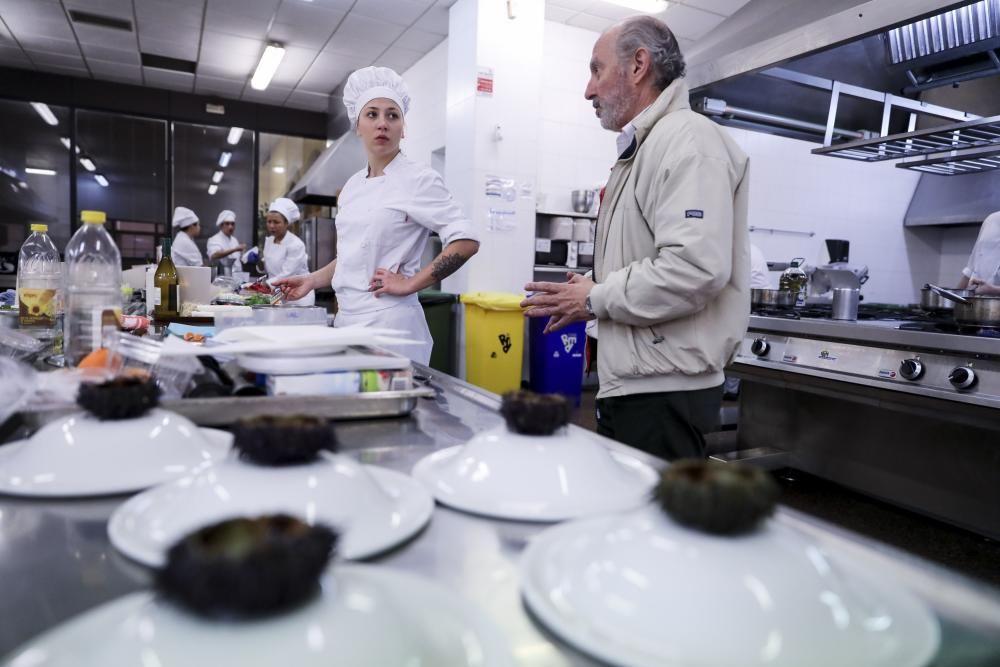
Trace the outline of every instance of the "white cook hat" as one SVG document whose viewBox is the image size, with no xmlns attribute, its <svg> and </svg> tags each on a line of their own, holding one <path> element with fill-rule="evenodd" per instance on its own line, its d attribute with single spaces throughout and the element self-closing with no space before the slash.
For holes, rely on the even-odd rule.
<svg viewBox="0 0 1000 667">
<path fill-rule="evenodd" d="M 233 211 L 229 210 L 224 210 L 218 215 L 216 224 L 218 228 L 225 222 L 236 222 L 236 215 Z"/>
<path fill-rule="evenodd" d="M 343 96 L 343 102 L 347 110 L 352 127 L 356 127 L 360 111 L 367 103 L 376 98 L 386 98 L 392 100 L 400 109 L 404 117 L 407 113 L 410 105 L 410 98 L 408 90 L 400 75 L 390 68 L 370 66 L 355 71 L 349 77 L 345 85 Z"/>
<path fill-rule="evenodd" d="M 296 222 L 300 217 L 300 213 L 296 204 L 291 200 L 287 198 L 276 198 L 269 208 L 269 212 L 276 212 L 282 214 L 289 224 Z"/>
<path fill-rule="evenodd" d="M 172 226 L 183 230 L 184 229 L 194 224 L 199 222 L 199 220 L 195 213 L 190 208 L 179 206 L 175 208 L 172 221 Z"/>
</svg>

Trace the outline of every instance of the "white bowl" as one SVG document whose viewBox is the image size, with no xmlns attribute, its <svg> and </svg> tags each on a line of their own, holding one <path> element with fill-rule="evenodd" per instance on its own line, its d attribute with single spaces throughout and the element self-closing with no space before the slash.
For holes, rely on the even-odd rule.
<svg viewBox="0 0 1000 667">
<path fill-rule="evenodd" d="M 208 466 L 189 477 L 147 491 L 128 500 L 113 513 L 108 525 L 109 538 L 114 546 L 129 557 L 149 566 L 162 566 L 168 548 L 188 533 L 224 519 L 265 514 L 286 513 L 310 523 L 325 523 L 340 531 L 338 554 L 347 559 L 364 558 L 388 549 L 408 539 L 425 525 L 433 512 L 433 500 L 421 486 L 405 474 L 373 466 L 364 466 L 347 457 L 323 453 L 317 462 L 295 466 L 264 467 L 234 459 L 216 465 Z"/>
<path fill-rule="evenodd" d="M 185 612 L 149 593 L 134 593 L 97 607 L 40 636 L 12 654 L 8 667 L 44 667 L 98 665 L 102 667 L 236 665 L 247 667 L 283 665 L 298 667 L 366 667 L 378 665 L 418 665 L 458 667 L 513 667 L 506 641 L 482 613 L 460 597 L 421 578 L 382 567 L 336 566 L 322 581 L 323 590 L 319 598 L 297 610 L 271 618 L 246 622 L 206 620 Z"/>
<path fill-rule="evenodd" d="M 201 464 L 221 460 L 226 456 L 233 438 L 226 432 L 198 427 L 184 417 L 162 409 L 155 409 L 138 418 L 123 420 L 100 420 L 86 413 L 75 413 L 45 425 L 29 438 L 0 446 L 0 493 L 25 496 L 54 497 L 89 496 L 132 492 L 185 476 Z"/>
<path fill-rule="evenodd" d="M 523 436 L 501 427 L 475 435 L 466 445 L 441 450 L 421 459 L 413 469 L 413 475 L 427 486 L 439 502 L 464 511 L 501 518 L 534 521 L 555 521 L 635 508 L 649 501 L 651 491 L 659 479 L 653 468 L 629 454 L 610 451 L 585 432 L 575 428 L 549 436 Z"/>
<path fill-rule="evenodd" d="M 728 667 L 734 665 L 780 667 L 914 667 L 926 664 L 936 653 L 940 632 L 936 619 L 922 602 L 890 581 L 877 579 L 846 567 L 846 560 L 830 555 L 797 530 L 773 520 L 754 533 L 739 537 L 711 536 L 679 526 L 654 505 L 629 514 L 576 521 L 544 531 L 531 540 L 521 559 L 522 591 L 530 608 L 545 625 L 576 647 L 612 664 L 633 667 Z"/>
</svg>

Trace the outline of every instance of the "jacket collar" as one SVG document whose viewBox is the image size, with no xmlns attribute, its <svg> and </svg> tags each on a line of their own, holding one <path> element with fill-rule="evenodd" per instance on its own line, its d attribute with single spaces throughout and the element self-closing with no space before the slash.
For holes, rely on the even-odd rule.
<svg viewBox="0 0 1000 667">
<path fill-rule="evenodd" d="M 635 128 L 634 144 L 637 149 L 642 143 L 655 124 L 668 114 L 676 111 L 690 108 L 689 99 L 689 91 L 685 78 L 678 78 L 673 81 L 657 98 L 654 102 L 638 115 L 631 123 Z M 622 159 L 628 159 L 634 156 L 635 150 L 625 152 Z"/>
</svg>

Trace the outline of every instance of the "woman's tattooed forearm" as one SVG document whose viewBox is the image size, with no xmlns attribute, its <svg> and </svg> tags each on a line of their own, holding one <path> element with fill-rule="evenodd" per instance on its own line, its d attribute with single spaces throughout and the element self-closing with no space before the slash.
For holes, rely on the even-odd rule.
<svg viewBox="0 0 1000 667">
<path fill-rule="evenodd" d="M 448 254 L 440 257 L 434 261 L 432 268 L 432 276 L 436 281 L 440 281 L 457 271 L 468 259 L 458 254 Z"/>
</svg>

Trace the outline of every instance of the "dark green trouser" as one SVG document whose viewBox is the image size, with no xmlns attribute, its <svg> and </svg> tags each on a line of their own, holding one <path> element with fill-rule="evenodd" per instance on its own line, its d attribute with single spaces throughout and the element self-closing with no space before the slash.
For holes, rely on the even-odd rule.
<svg viewBox="0 0 1000 667">
<path fill-rule="evenodd" d="M 701 390 L 638 394 L 600 399 L 596 401 L 598 433 L 666 460 L 688 457 L 705 457 L 705 433 L 718 430 L 723 386 L 717 387 Z"/>
</svg>

